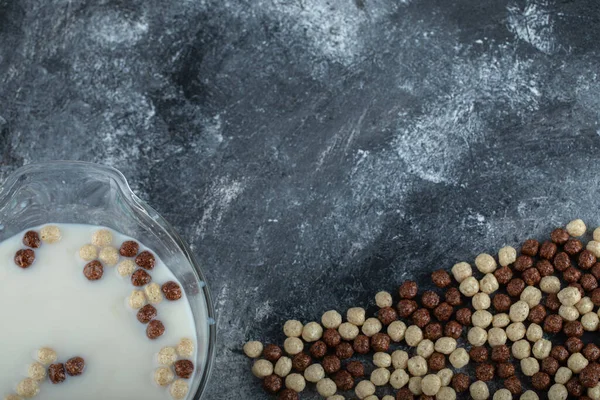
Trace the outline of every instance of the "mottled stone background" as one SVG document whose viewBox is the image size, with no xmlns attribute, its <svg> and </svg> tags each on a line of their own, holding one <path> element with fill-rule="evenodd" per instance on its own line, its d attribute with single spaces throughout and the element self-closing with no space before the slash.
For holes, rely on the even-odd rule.
<svg viewBox="0 0 600 400">
<path fill-rule="evenodd" d="M 326 309 L 372 304 L 373 293 L 431 268 L 448 267 L 458 260 L 472 260 L 479 251 L 492 251 L 530 236 L 543 237 L 551 228 L 578 216 L 598 226 L 600 151 L 600 5 L 597 1 L 535 0 L 507 1 L 495 0 L 111 0 L 0 0 L 0 180 L 22 164 L 54 159 L 88 160 L 115 166 L 125 173 L 137 193 L 161 212 L 188 240 L 204 265 L 216 302 L 220 339 L 215 373 L 207 399 L 266 399 L 239 348 L 246 339 L 281 341 L 280 324 L 285 318 L 316 319 Z"/>
</svg>

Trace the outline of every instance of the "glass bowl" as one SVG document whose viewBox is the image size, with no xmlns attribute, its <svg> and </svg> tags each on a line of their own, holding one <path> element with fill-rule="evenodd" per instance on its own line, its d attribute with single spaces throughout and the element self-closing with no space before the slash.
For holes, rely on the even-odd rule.
<svg viewBox="0 0 600 400">
<path fill-rule="evenodd" d="M 213 303 L 201 269 L 187 245 L 167 222 L 154 210 L 132 192 L 124 175 L 114 168 L 90 163 L 64 161 L 25 165 L 8 177 L 0 189 L 0 242 L 28 228 L 47 223 L 76 223 L 106 226 L 131 237 L 138 238 L 147 246 L 154 250 L 183 286 L 195 319 L 198 348 L 196 364 L 201 372 L 196 374 L 190 385 L 193 400 L 199 400 L 205 389 L 213 366 L 216 338 L 216 331 Z"/>
</svg>

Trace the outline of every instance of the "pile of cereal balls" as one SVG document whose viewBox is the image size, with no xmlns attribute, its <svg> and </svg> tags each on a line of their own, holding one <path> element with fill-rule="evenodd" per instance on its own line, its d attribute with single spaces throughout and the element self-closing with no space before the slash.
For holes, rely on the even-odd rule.
<svg viewBox="0 0 600 400">
<path fill-rule="evenodd" d="M 399 285 L 397 300 L 388 292 L 378 292 L 375 301 L 379 309 L 375 316 L 368 317 L 364 308 L 349 308 L 345 319 L 335 310 L 324 312 L 320 322 L 287 321 L 282 328 L 286 338 L 282 346 L 251 341 L 245 344 L 243 353 L 255 360 L 251 372 L 261 380 L 265 390 L 283 400 L 297 400 L 309 383 L 315 383 L 318 394 L 329 400 L 351 399 L 381 400 L 453 400 L 457 398 L 508 400 L 515 398 L 537 400 L 541 396 L 553 400 L 572 398 L 600 400 L 600 348 L 595 333 L 599 326 L 600 289 L 597 284 L 600 277 L 600 227 L 593 232 L 593 239 L 585 244 L 581 240 L 588 230 L 579 218 L 551 232 L 550 239 L 541 243 L 534 239 L 525 240 L 519 251 L 509 246 L 501 248 L 496 256 L 481 254 L 474 259 L 475 269 L 468 262 L 458 262 L 449 271 L 439 270 L 432 272 L 431 280 L 439 290 L 420 290 L 416 282 L 407 280 Z"/>
</svg>

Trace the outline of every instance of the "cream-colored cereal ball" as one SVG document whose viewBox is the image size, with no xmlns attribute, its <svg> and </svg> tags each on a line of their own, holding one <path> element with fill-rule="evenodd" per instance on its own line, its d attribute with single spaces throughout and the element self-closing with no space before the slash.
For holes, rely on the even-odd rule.
<svg viewBox="0 0 600 400">
<path fill-rule="evenodd" d="M 188 383 L 184 380 L 182 379 L 178 379 L 173 382 L 170 387 L 170 393 L 173 398 L 174 399 L 178 400 L 183 399 L 187 396 L 189 389 Z"/>
<path fill-rule="evenodd" d="M 441 384 L 442 386 L 446 386 L 450 385 L 452 377 L 453 377 L 453 372 L 450 368 L 445 368 L 437 372 L 438 377 L 440 377 Z"/>
<path fill-rule="evenodd" d="M 428 370 L 427 360 L 421 356 L 417 355 L 409 359 L 407 364 L 407 368 L 409 372 L 412 376 L 422 376 L 426 374 Z"/>
<path fill-rule="evenodd" d="M 392 396 L 390 395 L 386 395 L 384 396 L 383 396 L 381 400 L 394 400 L 396 399 Z M 327 400 L 329 400 L 328 398 Z"/>
<path fill-rule="evenodd" d="M 299 321 L 295 320 L 289 320 L 284 323 L 283 330 L 285 336 L 288 337 L 293 337 L 298 338 L 301 336 L 303 328 L 303 324 Z"/>
<path fill-rule="evenodd" d="M 407 368 L 409 356 L 407 352 L 403 350 L 397 350 L 392 353 L 392 364 L 395 369 L 405 369 Z"/>
<path fill-rule="evenodd" d="M 433 354 L 434 350 L 434 344 L 431 340 L 427 339 L 423 339 L 417 346 L 416 353 L 421 356 L 427 359 L 428 358 Z"/>
<path fill-rule="evenodd" d="M 159 284 L 153 282 L 144 287 L 144 291 L 148 300 L 148 302 L 152 304 L 157 304 L 163 301 L 163 295 Z"/>
<path fill-rule="evenodd" d="M 560 367 L 557 371 L 555 375 L 555 382 L 563 385 L 567 383 L 571 378 L 573 374 L 573 371 L 566 367 Z"/>
<path fill-rule="evenodd" d="M 36 396 L 39 392 L 39 385 L 37 381 L 30 378 L 26 378 L 18 383 L 16 390 L 17 395 L 21 396 L 25 398 L 30 398 Z"/>
<path fill-rule="evenodd" d="M 260 359 L 255 361 L 252 368 L 252 372 L 257 378 L 262 379 L 269 375 L 273 374 L 273 369 L 274 369 L 273 365 L 270 361 L 262 359 Z"/>
<path fill-rule="evenodd" d="M 365 317 L 366 313 L 364 308 L 357 307 L 348 309 L 347 314 L 347 320 L 348 322 L 357 326 L 361 326 L 363 325 L 365 321 Z"/>
<path fill-rule="evenodd" d="M 41 364 L 46 365 L 46 366 L 56 362 L 57 358 L 57 354 L 55 350 L 52 349 L 47 347 L 43 347 L 38 350 L 37 355 L 37 359 Z"/>
<path fill-rule="evenodd" d="M 568 358 L 567 362 L 567 366 L 575 373 L 580 373 L 589 363 L 589 361 L 580 353 L 574 353 Z"/>
<path fill-rule="evenodd" d="M 475 294 L 472 299 L 472 304 L 474 309 L 477 310 L 486 310 L 490 308 L 491 304 L 491 300 L 488 294 L 483 292 L 482 292 Z"/>
<path fill-rule="evenodd" d="M 378 367 L 381 368 L 386 368 L 390 367 L 392 363 L 392 359 L 390 354 L 382 352 L 378 352 L 374 354 L 373 359 L 373 364 Z"/>
<path fill-rule="evenodd" d="M 387 385 L 390 379 L 390 371 L 385 368 L 376 368 L 371 374 L 370 379 L 372 383 L 376 386 L 382 386 Z"/>
<path fill-rule="evenodd" d="M 306 368 L 304 372 L 304 377 L 307 382 L 316 383 L 325 377 L 325 372 L 321 364 L 312 364 Z"/>
<path fill-rule="evenodd" d="M 486 383 L 482 381 L 477 381 L 475 382 L 474 382 L 470 385 L 469 390 L 471 396 L 473 400 L 485 400 L 489 398 L 489 389 Z"/>
<path fill-rule="evenodd" d="M 519 300 L 510 306 L 509 315 L 511 321 L 516 322 L 522 322 L 526 320 L 529 314 L 529 306 L 524 300 Z"/>
<path fill-rule="evenodd" d="M 598 258 L 600 258 L 600 241 L 595 240 L 589 241 L 585 248 Z"/>
<path fill-rule="evenodd" d="M 521 360 L 529 357 L 531 353 L 531 347 L 530 343 L 526 340 L 518 340 L 512 344 L 511 350 L 513 357 L 519 360 Z"/>
<path fill-rule="evenodd" d="M 511 392 L 507 389 L 503 388 L 496 391 L 493 396 L 493 400 L 512 400 L 513 397 Z"/>
<path fill-rule="evenodd" d="M 315 322 L 308 322 L 304 327 L 302 331 L 302 338 L 305 342 L 309 342 L 309 343 L 317 341 L 321 338 L 323 333 L 323 329 L 321 325 Z"/>
<path fill-rule="evenodd" d="M 387 332 L 393 342 L 398 342 L 405 338 L 404 337 L 406 329 L 406 325 L 404 322 L 400 321 L 395 321 L 388 325 Z"/>
<path fill-rule="evenodd" d="M 157 384 L 161 386 L 166 386 L 170 384 L 174 379 L 174 374 L 171 368 L 165 367 L 161 367 L 155 370 L 154 379 Z"/>
<path fill-rule="evenodd" d="M 108 266 L 112 266 L 116 265 L 119 259 L 119 251 L 114 247 L 110 246 L 106 246 L 101 249 L 98 257 L 101 262 Z"/>
<path fill-rule="evenodd" d="M 60 241 L 62 237 L 60 229 L 56 226 L 52 225 L 48 225 L 40 228 L 40 239 L 44 242 L 50 244 L 56 243 L 56 242 Z"/>
<path fill-rule="evenodd" d="M 567 287 L 558 292 L 557 296 L 562 305 L 570 306 L 574 306 L 580 301 L 582 297 L 580 292 L 577 288 L 573 287 Z"/>
<path fill-rule="evenodd" d="M 586 296 L 581 299 L 575 306 L 581 315 L 585 314 L 594 310 L 594 305 L 590 298 Z"/>
<path fill-rule="evenodd" d="M 410 325 L 406 330 L 404 339 L 405 339 L 406 344 L 412 347 L 416 347 L 423 339 L 423 333 L 421 329 L 417 326 L 415 325 Z"/>
<path fill-rule="evenodd" d="M 471 321 L 473 326 L 477 326 L 482 328 L 486 328 L 491 324 L 493 317 L 491 313 L 489 311 L 485 310 L 477 310 L 472 314 L 472 318 Z"/>
<path fill-rule="evenodd" d="M 300 339 L 296 337 L 288 337 L 284 342 L 284 349 L 288 355 L 296 355 L 303 351 L 304 347 L 304 344 L 301 339 Z"/>
<path fill-rule="evenodd" d="M 600 400 L 600 384 L 597 384 L 595 387 L 587 389 L 587 394 L 590 399 L 595 400 Z"/>
<path fill-rule="evenodd" d="M 465 366 L 469 363 L 470 357 L 467 351 L 463 348 L 458 348 L 452 352 L 449 357 L 449 360 L 451 364 L 454 368 L 459 369 Z"/>
<path fill-rule="evenodd" d="M 583 220 L 579 219 L 577 219 L 572 221 L 567 224 L 566 229 L 569 234 L 570 235 L 574 237 L 579 237 L 584 235 L 587 229 L 585 224 Z"/>
<path fill-rule="evenodd" d="M 524 301 L 528 304 L 529 308 L 531 308 L 537 305 L 541 302 L 542 297 L 542 293 L 537 287 L 531 286 L 527 286 L 523 291 L 520 296 L 520 300 Z"/>
<path fill-rule="evenodd" d="M 503 345 L 505 344 L 507 340 L 507 336 L 505 330 L 501 328 L 494 328 L 496 327 L 492 328 L 488 331 L 488 342 L 491 347 Z"/>
<path fill-rule="evenodd" d="M 411 377 L 409 380 L 408 387 L 411 392 L 415 395 L 421 395 L 422 393 L 421 383 L 422 381 L 422 377 L 418 376 L 416 377 Z"/>
<path fill-rule="evenodd" d="M 287 357 L 283 356 L 279 358 L 279 359 L 276 363 L 274 369 L 274 373 L 282 378 L 285 378 L 291 372 L 292 366 L 292 360 Z"/>
<path fill-rule="evenodd" d="M 451 337 L 443 337 L 438 339 L 437 339 L 435 343 L 435 351 L 447 355 L 451 354 L 456 348 L 457 347 L 457 343 L 455 339 Z"/>
<path fill-rule="evenodd" d="M 597 314 L 593 312 L 588 312 L 582 316 L 581 321 L 584 330 L 589 331 L 594 331 L 598 330 L 598 325 L 599 327 L 600 320 Z"/>
<path fill-rule="evenodd" d="M 362 326 L 362 331 L 366 336 L 370 337 L 381 331 L 382 327 L 382 325 L 380 321 L 376 318 L 370 318 L 366 320 Z"/>
<path fill-rule="evenodd" d="M 561 384 L 557 383 L 553 385 L 549 388 L 548 395 L 548 400 L 566 400 L 568 395 L 568 392 L 565 386 Z"/>
<path fill-rule="evenodd" d="M 595 229 L 593 233 L 593 240 L 596 241 L 600 242 L 600 227 L 599 227 Z"/>
<path fill-rule="evenodd" d="M 424 377 L 421 382 L 421 389 L 424 394 L 428 396 L 435 396 L 438 392 L 441 387 L 441 380 L 437 375 L 433 374 L 429 374 Z"/>
<path fill-rule="evenodd" d="M 484 274 L 491 273 L 495 271 L 497 265 L 495 259 L 490 255 L 485 253 L 481 253 L 483 254 L 478 255 L 475 260 L 475 264 L 477 268 L 480 272 Z"/>
<path fill-rule="evenodd" d="M 147 304 L 147 300 L 145 295 L 143 291 L 137 290 L 133 290 L 130 295 L 128 300 L 129 306 L 133 309 L 139 309 L 143 307 L 143 306 Z"/>
<path fill-rule="evenodd" d="M 306 385 L 306 381 L 304 377 L 300 374 L 296 373 L 293 373 L 288 375 L 285 379 L 285 383 L 286 387 L 287 388 L 294 391 L 298 393 L 302 392 L 305 389 Z"/>
<path fill-rule="evenodd" d="M 436 395 L 436 400 L 456 400 L 456 394 L 455 390 L 451 387 L 447 386 L 442 386 Z"/>
<path fill-rule="evenodd" d="M 118 274 L 123 277 L 128 277 L 132 275 L 136 268 L 135 262 L 133 260 L 129 259 L 125 259 L 118 264 L 117 269 Z"/>
<path fill-rule="evenodd" d="M 516 260 L 517 254 L 516 249 L 510 246 L 506 246 L 502 248 L 501 248 L 498 253 L 499 264 L 502 266 L 507 266 L 510 264 L 514 263 Z"/>
<path fill-rule="evenodd" d="M 43 381 L 46 377 L 46 370 L 45 366 L 38 362 L 35 362 L 30 365 L 28 369 L 28 374 L 29 378 L 30 378 L 37 381 Z"/>
<path fill-rule="evenodd" d="M 546 276 L 541 278 L 541 280 L 539 285 L 541 290 L 545 293 L 552 293 L 556 294 L 560 291 L 561 285 L 559 278 L 555 276 Z"/>
<path fill-rule="evenodd" d="M 510 318 L 508 314 L 504 313 L 498 313 L 500 314 L 496 314 L 493 316 L 492 325 L 494 327 L 503 328 L 507 327 L 510 323 Z"/>
<path fill-rule="evenodd" d="M 379 398 L 375 395 L 369 395 L 371 396 L 367 396 L 364 400 L 379 400 Z"/>
<path fill-rule="evenodd" d="M 491 274 L 486 274 L 480 281 L 479 283 L 480 291 L 486 293 L 486 294 L 490 294 L 494 292 L 499 289 L 499 284 L 496 277 L 493 274 L 489 273 Z"/>
<path fill-rule="evenodd" d="M 578 319 L 579 319 L 579 312 L 576 307 L 572 306 L 561 305 L 559 308 L 558 314 L 565 320 L 568 321 L 574 321 Z"/>
<path fill-rule="evenodd" d="M 471 297 L 475 295 L 475 294 L 479 292 L 479 282 L 475 278 L 471 276 L 464 279 L 460 284 L 459 289 L 462 294 L 467 297 Z"/>
<path fill-rule="evenodd" d="M 375 298 L 376 304 L 379 308 L 391 307 L 393 303 L 393 301 L 392 297 L 390 293 L 385 291 L 381 291 L 376 294 Z"/>
<path fill-rule="evenodd" d="M 541 338 L 535 342 L 532 348 L 532 352 L 535 358 L 541 360 L 547 358 L 550 354 L 552 347 L 552 343 L 546 339 Z"/>
<path fill-rule="evenodd" d="M 410 377 L 409 376 L 407 372 L 403 369 L 396 369 L 390 376 L 390 385 L 395 389 L 399 389 L 405 386 L 408 382 Z"/>
<path fill-rule="evenodd" d="M 332 310 L 325 312 L 322 316 L 321 321 L 324 327 L 328 329 L 336 329 L 340 326 L 342 322 L 342 318 L 341 314 L 334 310 Z"/>
<path fill-rule="evenodd" d="M 454 277 L 457 282 L 461 283 L 467 278 L 472 276 L 472 268 L 468 263 L 464 262 L 459 262 L 452 267 L 451 271 Z"/>
<path fill-rule="evenodd" d="M 359 328 L 355 325 L 348 322 L 344 322 L 339 326 L 338 331 L 343 340 L 353 340 L 357 337 L 360 332 L 359 333 Z"/>
<path fill-rule="evenodd" d="M 532 390 L 528 390 L 522 394 L 519 399 L 522 400 L 539 400 L 539 398 L 537 394 L 533 391 Z"/>
<path fill-rule="evenodd" d="M 112 234 L 109 230 L 105 229 L 101 229 L 93 233 L 92 238 L 92 244 L 99 247 L 103 247 L 111 245 L 112 241 Z"/>
<path fill-rule="evenodd" d="M 345 400 L 345 397 L 341 395 L 336 395 L 338 394 L 331 396 L 327 397 L 327 399 L 325 400 Z M 392 400 L 394 400 L 393 398 Z"/>
<path fill-rule="evenodd" d="M 194 343 L 191 339 L 187 338 L 182 338 L 176 347 L 176 350 L 179 356 L 187 358 L 191 358 L 194 353 L 195 347 Z"/>
<path fill-rule="evenodd" d="M 4 400 L 23 400 L 23 398 L 15 394 L 9 394 L 4 397 Z"/>
<path fill-rule="evenodd" d="M 534 343 L 543 338 L 543 330 L 541 326 L 537 324 L 533 323 L 531 323 L 527 329 L 526 333 L 526 337 L 529 341 Z"/>
<path fill-rule="evenodd" d="M 367 380 L 363 380 L 358 383 L 355 388 L 355 393 L 360 400 L 364 399 L 369 396 L 374 394 L 376 390 L 375 386 L 372 382 Z"/>
<path fill-rule="evenodd" d="M 530 357 L 529 357 L 522 359 L 520 362 L 521 369 L 524 375 L 527 376 L 532 376 L 538 372 L 539 372 L 540 366 L 539 368 L 539 363 L 537 359 Z"/>
<path fill-rule="evenodd" d="M 520 322 L 515 322 L 517 323 L 511 323 L 506 329 L 506 331 L 507 337 L 510 341 L 515 342 L 525 337 L 526 333 L 526 329 L 524 324 Z"/>
<path fill-rule="evenodd" d="M 89 244 L 85 244 L 87 245 L 82 246 L 79 251 L 79 256 L 85 261 L 90 261 L 94 260 L 98 258 L 98 250 L 96 246 Z"/>
<path fill-rule="evenodd" d="M 316 386 L 318 393 L 323 397 L 327 397 L 332 396 L 336 393 L 337 389 L 337 387 L 334 381 L 328 378 L 324 378 L 319 381 Z"/>
<path fill-rule="evenodd" d="M 487 331 L 482 328 L 478 327 L 472 327 L 468 332 L 467 338 L 469 342 L 470 343 L 475 346 L 482 346 L 486 343 L 487 339 Z"/>
<path fill-rule="evenodd" d="M 160 365 L 167 366 L 171 366 L 176 362 L 178 357 L 176 349 L 169 346 L 165 346 L 159 351 L 157 356 L 157 360 Z M 244 351 L 247 356 L 251 358 L 258 358 L 262 353 L 263 345 L 259 342 L 248 342 L 244 347 Z M 248 345 L 258 343 L 258 345 L 249 346 Z M 247 345 L 249 350 L 247 352 Z"/>
</svg>

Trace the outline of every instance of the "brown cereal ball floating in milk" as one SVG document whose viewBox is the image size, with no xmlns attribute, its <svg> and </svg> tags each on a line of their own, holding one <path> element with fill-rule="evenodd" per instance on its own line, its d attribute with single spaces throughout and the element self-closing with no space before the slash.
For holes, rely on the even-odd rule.
<svg viewBox="0 0 600 400">
<path fill-rule="evenodd" d="M 161 386 L 166 386 L 170 384 L 174 379 L 174 374 L 171 368 L 164 367 L 160 367 L 155 371 L 154 378 L 154 379 L 157 384 Z"/>
<path fill-rule="evenodd" d="M 179 360 L 174 363 L 174 369 L 177 376 L 184 379 L 189 379 L 192 375 L 194 371 L 194 365 L 192 361 L 188 360 Z"/>
<path fill-rule="evenodd" d="M 39 392 L 39 386 L 38 382 L 30 378 L 25 378 L 17 384 L 16 391 L 17 395 L 26 398 L 31 398 L 36 396 Z"/>
<path fill-rule="evenodd" d="M 165 330 L 164 324 L 159 320 L 154 319 L 150 322 L 147 327 L 146 330 L 147 337 L 152 340 L 156 339 L 164 334 Z"/>
<path fill-rule="evenodd" d="M 62 238 L 60 229 L 57 226 L 50 225 L 40 228 L 40 237 L 42 241 L 46 243 L 51 244 L 58 242 Z"/>
<path fill-rule="evenodd" d="M 194 343 L 191 339 L 187 338 L 182 338 L 179 342 L 176 348 L 176 350 L 179 356 L 184 357 L 191 357 L 193 356 L 195 347 L 194 348 Z"/>
<path fill-rule="evenodd" d="M 579 237 L 584 235 L 587 229 L 585 224 L 583 220 L 579 219 L 577 219 L 568 223 L 566 227 L 566 230 L 569 234 L 570 235 L 574 237 Z"/>
<path fill-rule="evenodd" d="M 301 336 L 303 328 L 303 324 L 299 321 L 295 320 L 290 320 L 286 321 L 283 327 L 283 331 L 285 336 L 289 338 L 290 337 L 295 337 L 297 338 Z"/>
<path fill-rule="evenodd" d="M 92 234 L 92 236 L 91 243 L 96 246 L 100 247 L 109 246 L 112 242 L 113 237 L 111 231 L 107 229 L 100 229 Z"/>
<path fill-rule="evenodd" d="M 23 239 L 22 240 L 23 244 L 27 247 L 34 248 L 39 248 L 41 244 L 41 242 L 39 234 L 35 231 L 27 231 L 24 235 Z"/>
<path fill-rule="evenodd" d="M 48 368 L 48 377 L 52 384 L 58 384 L 64 382 L 66 379 L 66 373 L 64 365 L 65 364 L 59 363 L 55 364 L 51 364 Z"/>
<path fill-rule="evenodd" d="M 34 263 L 35 259 L 35 252 L 31 249 L 20 249 L 15 253 L 14 260 L 15 264 L 21 268 L 25 269 L 29 267 Z"/>
<path fill-rule="evenodd" d="M 83 273 L 86 278 L 91 281 L 95 281 L 101 279 L 103 275 L 103 268 L 102 264 L 98 261 L 94 260 L 85 265 L 84 270 L 83 268 Z"/>
<path fill-rule="evenodd" d="M 137 290 L 133 290 L 128 299 L 128 303 L 131 308 L 134 309 L 140 309 L 147 304 L 147 300 L 145 295 L 143 291 Z"/>
<path fill-rule="evenodd" d="M 122 277 L 128 277 L 132 275 L 136 268 L 136 266 L 133 260 L 127 259 L 122 261 L 118 264 L 117 269 L 118 274 Z"/>
<path fill-rule="evenodd" d="M 85 360 L 81 357 L 73 357 L 68 360 L 65 364 L 65 369 L 68 375 L 71 376 L 77 376 L 81 375 L 84 371 L 85 367 Z"/>
<path fill-rule="evenodd" d="M 150 304 L 148 304 L 139 309 L 139 310 L 136 315 L 137 318 L 140 323 L 146 324 L 150 322 L 152 320 L 157 317 L 157 311 L 155 307 Z"/>
<path fill-rule="evenodd" d="M 28 377 L 37 381 L 43 381 L 46 377 L 46 370 L 45 366 L 38 362 L 34 363 L 32 363 L 28 368 Z"/>
<path fill-rule="evenodd" d="M 177 360 L 178 356 L 175 348 L 169 346 L 165 346 L 159 351 L 157 355 L 157 360 L 160 365 L 166 366 L 170 366 L 174 364 Z M 246 346 L 251 343 L 258 343 L 261 345 L 259 346 L 262 350 L 262 344 L 259 342 L 249 342 L 245 347 L 244 345 L 244 350 L 247 356 L 251 358 L 256 358 L 261 355 L 254 357 L 255 353 L 251 351 L 252 357 L 249 354 L 248 356 L 249 352 L 246 352 Z"/>
<path fill-rule="evenodd" d="M 119 259 L 119 255 L 118 251 L 115 247 L 109 246 L 108 246 L 101 248 L 101 249 L 98 256 L 99 260 L 106 265 L 111 266 L 112 266 L 116 265 Z"/>
<path fill-rule="evenodd" d="M 98 248 L 95 246 L 90 244 L 86 244 L 80 248 L 79 253 L 80 258 L 84 260 L 85 261 L 92 261 L 98 258 Z"/>
<path fill-rule="evenodd" d="M 189 387 L 187 382 L 181 379 L 178 379 L 171 384 L 169 391 L 173 399 L 178 400 L 184 399 L 189 391 Z"/>
<path fill-rule="evenodd" d="M 124 241 L 121 245 L 119 250 L 119 254 L 124 257 L 134 257 L 138 254 L 139 248 L 139 244 L 135 241 Z"/>
<path fill-rule="evenodd" d="M 167 300 L 171 301 L 175 301 L 179 300 L 182 296 L 182 290 L 181 286 L 177 283 L 173 281 L 169 281 L 163 284 L 161 289 L 164 296 Z"/>
<path fill-rule="evenodd" d="M 131 281 L 133 285 L 137 287 L 141 287 L 146 285 L 150 283 L 152 279 L 151 275 L 146 272 L 145 270 L 141 269 L 137 269 L 131 276 Z"/>
<path fill-rule="evenodd" d="M 342 316 L 338 312 L 334 310 L 332 310 L 325 312 L 322 316 L 321 321 L 324 327 L 328 329 L 336 329 L 341 325 L 342 321 Z"/>
<path fill-rule="evenodd" d="M 139 253 L 135 259 L 135 263 L 140 267 L 147 270 L 151 270 L 154 268 L 156 260 L 154 255 L 150 252 L 148 251 L 144 251 L 140 253 Z"/>
<path fill-rule="evenodd" d="M 38 349 L 36 359 L 42 364 L 47 366 L 57 361 L 57 353 L 53 349 L 46 347 L 45 347 Z"/>
<path fill-rule="evenodd" d="M 162 302 L 163 298 L 163 293 L 162 295 L 161 287 L 156 283 L 149 283 L 144 289 L 147 298 L 149 303 L 153 304 L 157 304 L 161 302 Z"/>
</svg>

